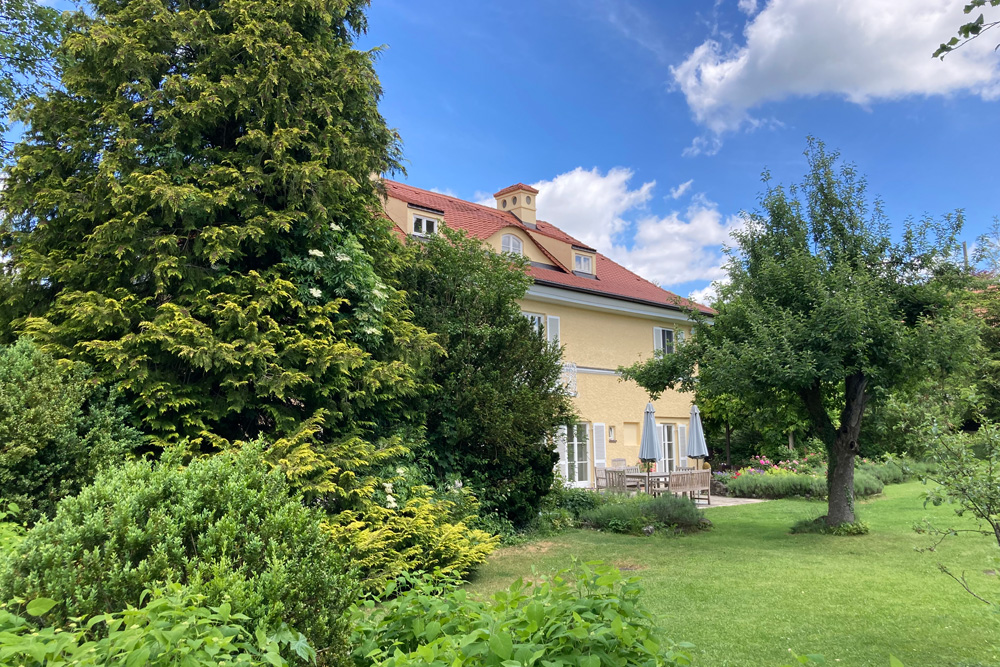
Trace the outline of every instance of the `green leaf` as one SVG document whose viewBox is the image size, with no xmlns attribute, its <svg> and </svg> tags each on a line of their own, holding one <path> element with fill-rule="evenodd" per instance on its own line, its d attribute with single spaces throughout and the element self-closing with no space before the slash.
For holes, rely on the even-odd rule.
<svg viewBox="0 0 1000 667">
<path fill-rule="evenodd" d="M 504 633 L 491 635 L 489 642 L 489 647 L 492 653 L 498 656 L 503 660 L 509 659 L 513 652 L 513 643 L 509 634 Z"/>
<path fill-rule="evenodd" d="M 125 667 L 140 667 L 147 664 L 150 652 L 150 647 L 142 647 L 141 649 L 130 652 L 125 662 Z"/>
<path fill-rule="evenodd" d="M 57 603 L 56 601 L 49 598 L 37 598 L 28 603 L 26 607 L 26 612 L 32 616 L 41 616 L 45 614 L 54 607 Z"/>
</svg>

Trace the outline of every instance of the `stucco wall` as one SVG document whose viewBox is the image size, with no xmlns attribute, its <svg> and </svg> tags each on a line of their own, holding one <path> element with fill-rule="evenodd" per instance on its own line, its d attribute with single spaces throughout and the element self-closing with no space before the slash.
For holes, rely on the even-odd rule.
<svg viewBox="0 0 1000 667">
<path fill-rule="evenodd" d="M 633 382 L 625 382 L 614 373 L 616 367 L 651 358 L 654 348 L 653 327 L 670 328 L 690 334 L 690 325 L 681 321 L 680 314 L 665 312 L 661 318 L 639 316 L 552 303 L 528 297 L 521 301 L 523 311 L 559 317 L 560 341 L 564 348 L 564 362 L 577 365 L 575 407 L 580 421 L 588 424 L 588 431 L 591 442 L 591 483 L 594 477 L 593 424 L 604 424 L 609 437 L 606 446 L 606 465 L 610 466 L 613 458 L 624 458 L 629 466 L 637 463 L 645 407 L 649 401 L 646 391 Z M 668 390 L 654 403 L 657 423 L 688 427 L 692 395 Z M 679 441 L 677 464 L 694 466 L 696 462 L 682 455 L 688 443 Z M 610 438 L 611 426 L 615 432 L 614 442 Z"/>
</svg>

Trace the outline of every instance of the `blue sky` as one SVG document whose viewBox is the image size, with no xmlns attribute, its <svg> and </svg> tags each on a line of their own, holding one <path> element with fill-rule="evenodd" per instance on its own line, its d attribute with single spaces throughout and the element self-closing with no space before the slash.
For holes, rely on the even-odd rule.
<svg viewBox="0 0 1000 667">
<path fill-rule="evenodd" d="M 896 226 L 909 216 L 938 215 L 964 207 L 968 219 L 965 236 L 971 241 L 1000 213 L 996 139 L 1000 134 L 1000 54 L 993 51 L 1000 35 L 987 35 L 940 62 L 929 55 L 962 24 L 964 0 L 907 0 L 904 17 L 899 0 L 691 0 L 539 0 L 533 3 L 373 0 L 363 48 L 385 45 L 377 69 L 385 90 L 382 112 L 403 138 L 408 183 L 473 200 L 487 200 L 494 191 L 519 181 L 539 186 L 539 216 L 596 245 L 602 252 L 677 293 L 701 295 L 711 280 L 722 276 L 720 249 L 743 210 L 755 208 L 765 167 L 777 182 L 790 183 L 804 175 L 806 136 L 815 135 L 859 166 Z"/>
</svg>

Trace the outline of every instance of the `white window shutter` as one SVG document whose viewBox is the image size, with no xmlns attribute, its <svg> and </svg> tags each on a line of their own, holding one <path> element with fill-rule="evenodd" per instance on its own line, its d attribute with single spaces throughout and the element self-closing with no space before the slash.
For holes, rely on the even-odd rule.
<svg viewBox="0 0 1000 667">
<path fill-rule="evenodd" d="M 562 478 L 564 485 L 568 479 L 567 439 L 568 435 L 567 426 L 559 426 L 556 435 L 556 447 L 559 457 L 559 461 L 557 465 L 557 470 Z"/>
<path fill-rule="evenodd" d="M 677 459 L 679 465 L 682 461 L 686 461 L 686 457 L 688 449 L 687 434 L 687 425 L 678 425 L 678 432 Z"/>
<path fill-rule="evenodd" d="M 653 327 L 654 339 L 654 351 L 663 351 L 663 340 L 662 333 L 663 329 L 660 327 Z"/>
<path fill-rule="evenodd" d="M 602 423 L 593 423 L 593 440 L 594 462 L 595 468 L 602 469 L 606 467 L 606 426 Z"/>
<path fill-rule="evenodd" d="M 547 331 L 548 341 L 551 343 L 560 344 L 560 318 L 557 316 L 548 316 L 547 321 Z"/>
</svg>

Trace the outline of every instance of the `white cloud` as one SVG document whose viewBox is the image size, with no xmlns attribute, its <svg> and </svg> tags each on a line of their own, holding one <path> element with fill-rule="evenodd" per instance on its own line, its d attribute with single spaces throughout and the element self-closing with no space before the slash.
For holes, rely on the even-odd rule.
<svg viewBox="0 0 1000 667">
<path fill-rule="evenodd" d="M 701 197 L 695 198 L 684 212 L 675 211 L 664 217 L 648 216 L 637 221 L 631 248 L 616 246 L 607 254 L 644 278 L 666 286 L 698 280 L 718 280 L 725 277 L 723 246 L 730 243 L 732 232 L 744 223 L 739 216 L 721 214 L 715 203 Z"/>
<path fill-rule="evenodd" d="M 711 306 L 718 294 L 718 281 L 711 283 L 704 288 L 692 291 L 688 294 L 687 298 L 699 304 Z"/>
<path fill-rule="evenodd" d="M 589 170 L 578 167 L 547 181 L 540 181 L 532 185 L 539 190 L 537 205 L 537 218 L 551 222 L 579 240 L 598 249 L 606 249 L 612 246 L 617 235 L 626 229 L 629 223 L 622 217 L 625 212 L 642 207 L 650 200 L 655 181 L 645 183 L 636 189 L 630 189 L 628 183 L 634 173 L 629 169 L 616 167 L 603 174 L 596 168 Z"/>
<path fill-rule="evenodd" d="M 474 194 L 472 200 L 475 203 L 493 208 L 496 207 L 496 201 L 492 194 L 488 192 L 480 190 L 476 190 Z"/>
<path fill-rule="evenodd" d="M 683 63 L 671 69 L 676 86 L 682 91 L 696 120 L 711 133 L 697 140 L 686 154 L 709 153 L 718 148 L 718 134 L 764 123 L 749 112 L 765 102 L 829 94 L 862 105 L 914 95 L 948 95 L 964 90 L 991 100 L 1000 96 L 1000 60 L 993 51 L 996 40 L 989 37 L 972 42 L 941 61 L 930 57 L 938 44 L 949 39 L 967 18 L 961 11 L 967 0 L 877 0 L 770 0 L 758 14 L 749 16 L 744 30 L 745 44 L 730 47 L 710 38 L 694 49 Z M 756 3 L 740 0 L 741 10 Z"/>
<path fill-rule="evenodd" d="M 449 188 L 440 188 L 432 187 L 429 191 L 436 193 L 441 194 L 452 197 L 457 198 L 458 196 L 456 192 Z"/>
<path fill-rule="evenodd" d="M 684 195 L 688 191 L 692 185 L 695 179 L 691 179 L 683 183 L 682 183 L 675 187 L 670 189 L 669 195 L 671 199 L 677 199 Z"/>
<path fill-rule="evenodd" d="M 687 208 L 661 217 L 650 213 L 645 205 L 652 199 L 655 182 L 648 182 L 634 188 L 629 185 L 634 172 L 624 168 L 615 168 L 606 173 L 578 168 L 551 179 L 533 184 L 538 190 L 538 218 L 552 223 L 640 275 L 665 287 L 700 280 L 717 280 L 725 276 L 722 246 L 730 242 L 730 233 L 743 224 L 740 217 L 721 213 L 716 205 L 700 193 L 693 196 Z M 673 189 L 690 188 L 690 182 Z"/>
<path fill-rule="evenodd" d="M 739 10 L 749 15 L 753 15 L 757 11 L 758 5 L 757 0 L 739 0 L 738 5 Z"/>
</svg>

